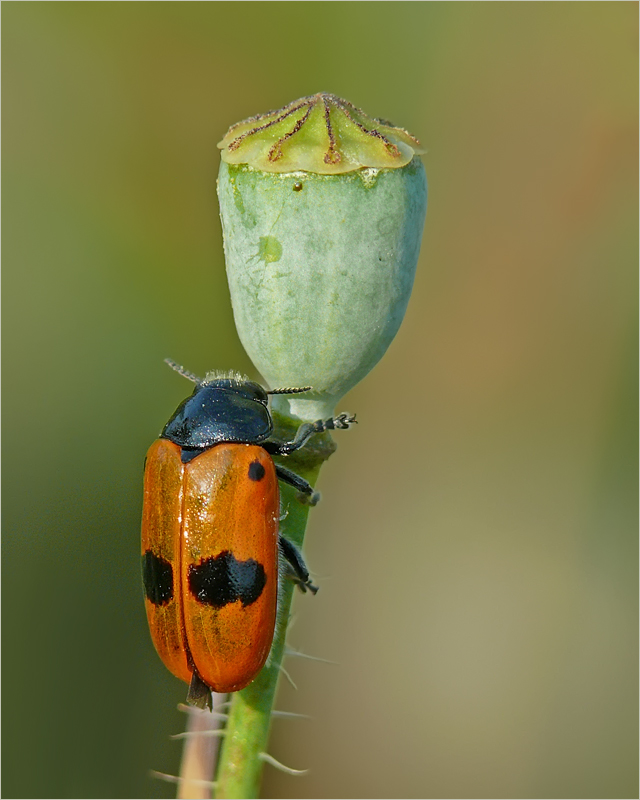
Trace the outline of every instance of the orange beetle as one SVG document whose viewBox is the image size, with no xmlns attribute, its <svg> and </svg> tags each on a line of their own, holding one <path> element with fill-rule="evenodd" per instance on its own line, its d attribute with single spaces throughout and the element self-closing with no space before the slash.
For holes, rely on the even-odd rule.
<svg viewBox="0 0 640 800">
<path fill-rule="evenodd" d="M 285 560 L 287 571 L 303 591 L 317 592 L 298 549 L 278 533 L 280 504 L 278 478 L 297 488 L 313 504 L 319 499 L 308 482 L 272 461 L 272 454 L 286 455 L 302 447 L 314 433 L 335 428 L 348 428 L 356 419 L 346 414 L 328 420 L 302 424 L 291 442 L 269 441 L 274 425 L 268 409 L 268 394 L 306 392 L 310 387 L 265 391 L 261 386 L 238 376 L 208 375 L 203 381 L 169 360 L 168 364 L 196 384 L 193 394 L 182 402 L 148 452 L 145 464 L 142 534 L 142 561 L 146 611 L 153 642 L 166 667 L 177 677 L 190 684 L 188 703 L 210 708 L 210 690 L 223 693 L 237 691 L 250 683 L 264 665 L 270 650 L 276 622 L 280 556 Z"/>
</svg>

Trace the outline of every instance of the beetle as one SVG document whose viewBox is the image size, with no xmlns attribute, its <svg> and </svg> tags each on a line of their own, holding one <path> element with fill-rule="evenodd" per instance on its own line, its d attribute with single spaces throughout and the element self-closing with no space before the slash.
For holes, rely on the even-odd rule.
<svg viewBox="0 0 640 800">
<path fill-rule="evenodd" d="M 249 684 L 264 665 L 270 651 L 276 624 L 280 563 L 302 591 L 317 592 L 299 550 L 279 532 L 280 504 L 279 479 L 295 487 L 305 501 L 312 505 L 320 498 L 305 479 L 273 462 L 272 455 L 288 455 L 304 446 L 314 434 L 337 428 L 347 429 L 356 419 L 348 414 L 300 425 L 292 441 L 273 441 L 274 423 L 268 407 L 268 395 L 310 391 L 310 387 L 267 389 L 237 374 L 209 373 L 203 380 L 167 358 L 168 365 L 195 384 L 194 392 L 180 404 L 148 452 L 145 462 L 142 531 L 142 567 L 146 611 L 153 643 L 163 662 L 174 675 L 189 684 L 188 703 L 201 707 L 211 707 L 210 690 L 222 693 L 237 691 Z"/>
</svg>

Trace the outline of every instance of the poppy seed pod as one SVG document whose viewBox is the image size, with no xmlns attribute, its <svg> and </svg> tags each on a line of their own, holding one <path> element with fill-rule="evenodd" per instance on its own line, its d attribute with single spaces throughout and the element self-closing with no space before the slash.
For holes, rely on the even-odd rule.
<svg viewBox="0 0 640 800">
<path fill-rule="evenodd" d="M 426 211 L 426 180 L 418 140 L 386 121 L 372 119 L 346 101 L 326 93 L 297 100 L 281 110 L 248 119 L 232 127 L 218 146 L 223 150 L 218 187 L 228 277 L 236 327 L 249 357 L 270 386 L 312 386 L 312 391 L 302 396 L 279 396 L 273 399 L 279 410 L 307 420 L 331 416 L 338 400 L 373 368 L 387 349 L 402 322 L 412 288 Z"/>
</svg>

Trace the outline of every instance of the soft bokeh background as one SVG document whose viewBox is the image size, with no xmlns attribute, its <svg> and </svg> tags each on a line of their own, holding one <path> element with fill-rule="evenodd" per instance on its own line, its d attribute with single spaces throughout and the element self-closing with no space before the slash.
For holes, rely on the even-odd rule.
<svg viewBox="0 0 640 800">
<path fill-rule="evenodd" d="M 638 8 L 636 3 L 35 3 L 2 4 L 4 338 L 3 795 L 23 797 L 169 797 L 174 788 L 149 778 L 148 770 L 177 771 L 180 745 L 167 739 L 185 723 L 175 708 L 186 692 L 157 659 L 147 634 L 139 577 L 138 545 L 142 456 L 189 386 L 161 363 L 168 355 L 197 372 L 232 367 L 256 375 L 236 339 L 227 291 L 215 189 L 218 141 L 232 122 L 320 90 L 340 94 L 372 114 L 397 121 L 425 142 L 430 204 L 415 289 L 403 328 L 382 363 L 342 404 L 360 418 L 320 477 L 325 501 L 313 512 L 306 553 L 323 591 L 315 598 L 300 597 L 291 643 L 338 665 L 289 660 L 298 691 L 283 685 L 277 707 L 312 715 L 313 720 L 275 721 L 270 753 L 309 775 L 298 779 L 265 769 L 264 795 L 277 797 L 637 797 L 637 730 L 636 353 Z"/>
</svg>

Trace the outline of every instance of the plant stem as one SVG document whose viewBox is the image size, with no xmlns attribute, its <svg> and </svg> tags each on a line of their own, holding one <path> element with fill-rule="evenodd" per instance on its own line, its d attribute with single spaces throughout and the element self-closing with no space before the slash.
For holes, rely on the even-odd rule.
<svg viewBox="0 0 640 800">
<path fill-rule="evenodd" d="M 267 752 L 271 715 L 284 653 L 286 633 L 295 583 L 283 579 L 279 593 L 278 620 L 269 659 L 261 672 L 247 688 L 234 694 L 216 776 L 215 798 L 257 798 L 259 794 L 262 769 L 264 765 L 262 755 Z M 299 454 L 292 455 L 284 462 L 314 486 L 322 463 L 336 448 L 329 435 L 315 436 L 312 445 Z M 300 548 L 303 542 L 310 507 L 301 503 L 291 488 L 285 485 L 282 489 L 282 506 L 287 516 L 281 521 L 280 532 Z M 277 416 L 277 423 L 290 429 L 294 423 Z"/>
<path fill-rule="evenodd" d="M 185 742 L 182 757 L 177 797 L 181 800 L 209 800 L 212 796 L 211 786 L 207 784 L 213 773 L 220 742 L 220 738 L 207 734 L 222 728 L 222 722 L 220 717 L 208 711 L 195 708 L 189 708 Z M 213 705 L 213 711 L 216 712 L 221 704 L 227 699 L 227 695 L 212 693 Z"/>
</svg>

